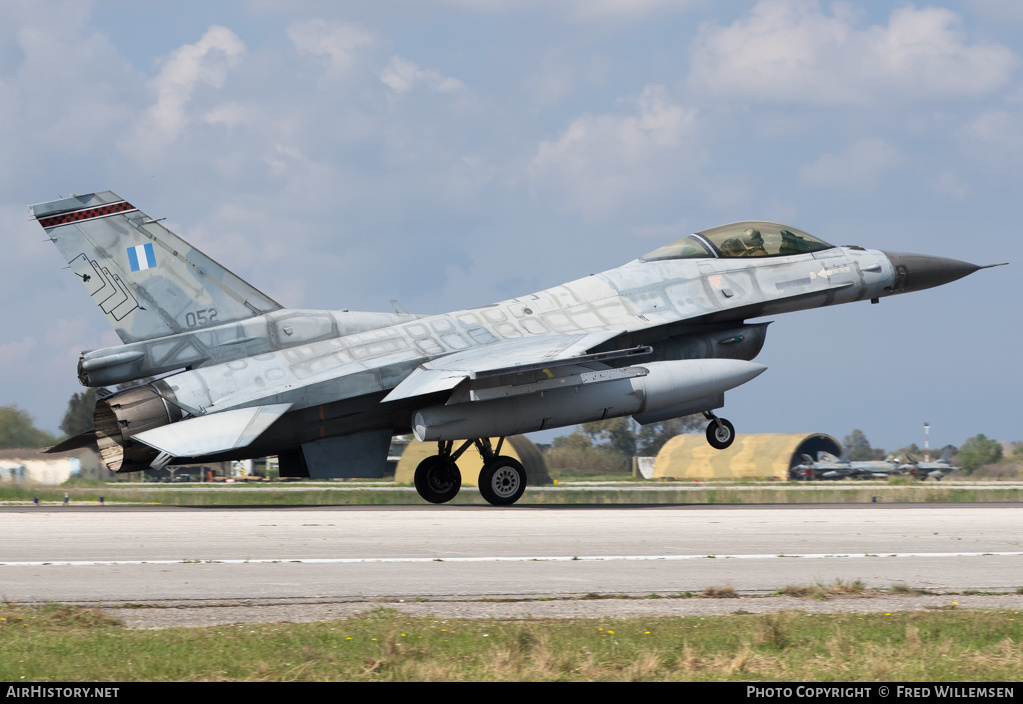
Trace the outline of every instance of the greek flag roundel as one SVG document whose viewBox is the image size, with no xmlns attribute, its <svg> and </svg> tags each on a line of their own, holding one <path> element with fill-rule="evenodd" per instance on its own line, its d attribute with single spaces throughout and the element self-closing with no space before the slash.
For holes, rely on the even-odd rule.
<svg viewBox="0 0 1023 704">
<path fill-rule="evenodd" d="M 127 248 L 128 255 L 131 271 L 139 271 L 156 267 L 156 262 L 154 249 L 152 243 L 145 244 Z"/>
</svg>

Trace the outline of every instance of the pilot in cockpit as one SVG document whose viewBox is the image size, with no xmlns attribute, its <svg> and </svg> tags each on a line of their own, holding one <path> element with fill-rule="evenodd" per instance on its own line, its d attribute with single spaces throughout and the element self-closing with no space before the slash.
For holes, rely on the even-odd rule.
<svg viewBox="0 0 1023 704">
<path fill-rule="evenodd" d="M 758 229 L 751 227 L 745 230 L 741 236 L 733 237 L 727 239 L 719 245 L 722 253 L 726 258 L 767 256 L 768 253 L 765 248 L 763 236 Z"/>
<path fill-rule="evenodd" d="M 744 231 L 744 242 L 746 249 L 742 256 L 767 256 L 767 252 L 764 246 L 764 240 L 762 234 L 758 229 L 750 227 Z"/>
</svg>

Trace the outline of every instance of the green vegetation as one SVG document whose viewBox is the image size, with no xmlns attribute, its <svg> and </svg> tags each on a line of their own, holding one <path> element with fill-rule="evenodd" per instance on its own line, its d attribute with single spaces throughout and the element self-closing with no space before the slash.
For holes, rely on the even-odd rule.
<svg viewBox="0 0 1023 704">
<path fill-rule="evenodd" d="M 991 479 L 999 481 L 1004 480 L 1018 480 L 1023 479 L 1023 464 L 1016 458 L 1011 459 L 1003 457 L 998 463 L 990 464 L 979 467 L 970 473 L 969 480 L 984 480 Z"/>
<path fill-rule="evenodd" d="M 558 478 L 570 472 L 577 476 L 600 475 L 613 475 L 624 476 L 629 470 L 629 457 L 611 445 L 594 446 L 590 438 L 580 430 L 570 435 L 556 438 L 552 447 L 543 454 L 551 477 Z"/>
<path fill-rule="evenodd" d="M 858 461 L 881 460 L 886 457 L 884 449 L 873 449 L 862 430 L 856 429 L 843 439 L 842 445 L 851 461 Z"/>
<path fill-rule="evenodd" d="M 788 585 L 776 591 L 774 595 L 807 598 L 823 601 L 834 597 L 865 596 L 869 592 L 862 581 L 845 582 L 837 579 L 833 584 L 827 585 L 818 583 L 810 586 L 802 585 Z"/>
<path fill-rule="evenodd" d="M 384 609 L 348 620 L 302 624 L 284 623 L 131 631 L 100 611 L 61 606 L 30 608 L 7 604 L 0 608 L 0 680 L 9 682 L 258 681 L 846 681 L 1015 682 L 1023 668 L 1023 611 L 957 611 L 817 615 L 794 612 L 707 617 L 510 621 L 419 618 Z"/>
<path fill-rule="evenodd" d="M 61 423 L 60 428 L 67 436 L 75 436 L 93 429 L 94 425 L 94 415 L 97 399 L 97 390 L 89 388 L 79 393 L 74 393 L 69 400 L 67 409 Z"/>
<path fill-rule="evenodd" d="M 560 481 L 558 486 L 529 487 L 518 505 L 642 504 L 782 504 L 881 503 L 958 503 L 1023 501 L 1023 487 L 991 481 L 978 486 L 964 487 L 953 481 L 933 482 L 894 482 L 874 481 L 808 484 L 780 482 L 745 483 L 705 482 L 652 482 L 639 480 L 610 484 Z M 366 483 L 354 484 L 343 482 L 305 484 L 298 482 L 283 483 L 162 485 L 135 483 L 108 483 L 77 479 L 60 486 L 0 484 L 0 502 L 30 502 L 37 497 L 41 503 L 62 503 L 66 491 L 71 503 L 98 503 L 102 496 L 107 503 L 157 504 L 171 506 L 422 505 L 423 501 L 413 487 Z M 465 486 L 450 504 L 457 505 L 486 505 L 475 487 Z"/>
<path fill-rule="evenodd" d="M 0 448 L 41 448 L 55 444 L 56 438 L 51 434 L 36 428 L 30 415 L 16 406 L 0 406 Z"/>
<path fill-rule="evenodd" d="M 597 476 L 610 478 L 627 476 L 631 469 L 631 459 L 636 456 L 655 456 L 670 439 L 680 434 L 701 432 L 707 423 L 701 414 L 641 427 L 628 418 L 611 419 L 581 425 L 570 435 L 556 438 L 551 446 L 544 446 L 544 456 L 551 476 L 559 480 L 593 478 Z M 1009 455 L 1004 458 L 1002 444 L 981 434 L 967 440 L 957 452 L 953 446 L 952 466 L 963 467 L 963 476 L 989 477 L 993 479 L 1013 479 L 1023 477 L 1023 443 L 1012 443 Z M 863 430 L 855 429 L 843 438 L 842 445 L 851 461 L 881 460 L 891 456 L 904 462 L 909 454 L 922 460 L 925 453 L 914 443 L 893 452 L 872 447 Z M 916 478 L 893 478 L 891 483 L 916 481 Z M 937 451 L 931 458 L 932 462 L 937 456 Z"/>
<path fill-rule="evenodd" d="M 1001 444 L 997 441 L 987 438 L 984 434 L 980 434 L 967 440 L 960 449 L 956 458 L 965 471 L 971 471 L 983 465 L 995 463 L 1002 457 L 1003 452 Z"/>
<path fill-rule="evenodd" d="M 627 475 L 631 470 L 631 461 L 634 456 L 655 456 L 670 439 L 680 434 L 701 431 L 706 422 L 702 415 L 694 415 L 643 426 L 628 418 L 622 417 L 587 423 L 580 426 L 570 435 L 558 437 L 544 453 L 545 462 L 552 477 L 568 476 L 587 477 L 594 475 Z"/>
<path fill-rule="evenodd" d="M 724 585 L 726 586 L 715 587 L 717 586 L 708 587 L 704 590 L 703 595 L 708 598 L 738 598 L 738 594 L 731 585 Z"/>
</svg>

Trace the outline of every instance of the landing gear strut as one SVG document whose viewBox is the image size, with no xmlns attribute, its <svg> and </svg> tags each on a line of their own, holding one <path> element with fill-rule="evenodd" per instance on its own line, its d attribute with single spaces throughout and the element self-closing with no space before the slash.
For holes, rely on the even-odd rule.
<svg viewBox="0 0 1023 704">
<path fill-rule="evenodd" d="M 726 419 L 720 418 L 710 411 L 705 411 L 704 414 L 707 419 L 711 421 L 706 430 L 706 436 L 709 444 L 716 449 L 722 450 L 728 448 L 733 442 L 735 438 L 735 432 L 734 427 L 731 422 Z"/>
<path fill-rule="evenodd" d="M 511 505 L 521 498 L 527 483 L 527 475 L 521 463 L 513 457 L 499 455 L 505 438 L 499 439 L 496 450 L 491 445 L 489 438 L 466 440 L 456 451 L 452 452 L 453 441 L 440 441 L 438 454 L 427 458 L 420 463 L 415 472 L 415 486 L 421 497 L 432 503 L 443 503 L 452 500 L 459 490 L 462 478 L 455 461 L 471 446 L 475 446 L 484 461 L 478 483 L 481 494 L 486 501 L 493 505 Z"/>
</svg>

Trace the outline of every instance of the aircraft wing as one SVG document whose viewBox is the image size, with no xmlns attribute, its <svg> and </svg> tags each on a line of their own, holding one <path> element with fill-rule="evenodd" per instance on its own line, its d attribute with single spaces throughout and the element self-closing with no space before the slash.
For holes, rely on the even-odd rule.
<svg viewBox="0 0 1023 704">
<path fill-rule="evenodd" d="M 153 466 L 163 466 L 173 457 L 190 457 L 207 455 L 247 446 L 251 443 L 291 407 L 290 403 L 244 408 L 209 414 L 162 426 L 138 434 L 132 437 L 162 452 Z"/>
<path fill-rule="evenodd" d="M 649 353 L 649 346 L 591 354 L 587 354 L 588 350 L 618 335 L 620 331 L 568 335 L 564 334 L 543 335 L 506 341 L 496 344 L 473 348 L 426 362 L 416 369 L 384 398 L 385 402 L 414 397 L 436 392 L 452 390 L 465 380 L 475 380 L 510 374 L 522 374 L 532 372 L 545 372 L 550 378 L 552 368 L 596 363 L 608 359 Z"/>
</svg>

